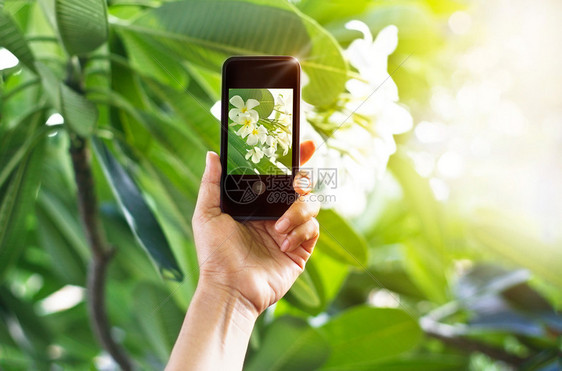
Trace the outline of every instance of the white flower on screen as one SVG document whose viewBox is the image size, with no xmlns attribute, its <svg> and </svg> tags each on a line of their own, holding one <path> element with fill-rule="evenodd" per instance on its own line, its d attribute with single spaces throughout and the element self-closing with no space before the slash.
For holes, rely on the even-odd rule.
<svg viewBox="0 0 562 371">
<path fill-rule="evenodd" d="M 285 131 L 280 129 L 275 129 L 275 133 L 277 136 L 277 140 L 280 146 L 282 147 L 283 151 L 283 157 L 287 154 L 289 149 L 291 145 L 291 139 L 292 141 L 291 135 L 290 135 L 286 132 Z"/>
<path fill-rule="evenodd" d="M 260 162 L 261 158 L 264 156 L 264 152 L 258 147 L 254 147 L 250 149 L 246 152 L 245 158 L 246 160 L 251 159 L 252 162 L 256 164 Z"/>
<path fill-rule="evenodd" d="M 238 121 L 231 124 L 229 125 L 231 126 L 241 124 L 242 126 L 236 132 L 237 135 L 243 138 L 244 138 L 253 132 L 256 128 L 256 122 L 250 114 L 246 113 L 245 114 L 241 114 L 237 117 Z"/>
<path fill-rule="evenodd" d="M 230 99 L 230 103 L 236 108 L 232 108 L 229 112 L 229 117 L 232 121 L 237 122 L 240 115 L 245 114 L 249 115 L 256 121 L 258 121 L 259 117 L 257 110 L 252 109 L 260 104 L 256 99 L 249 99 L 245 102 L 239 95 L 235 95 Z"/>
<path fill-rule="evenodd" d="M 262 125 L 258 125 L 260 126 L 255 126 L 249 134 L 247 140 L 247 144 L 251 146 L 253 146 L 259 143 L 261 144 L 265 143 L 265 142 L 267 138 L 267 129 Z"/>
<path fill-rule="evenodd" d="M 272 135 L 268 135 L 265 142 L 268 146 L 268 147 L 263 150 L 264 154 L 268 157 L 271 158 L 275 158 L 275 156 L 277 149 L 277 145 L 278 141 L 277 138 Z"/>
<path fill-rule="evenodd" d="M 289 113 L 288 109 L 287 104 L 282 94 L 279 94 L 275 99 L 275 104 L 274 109 L 279 112 L 283 114 L 287 114 Z"/>
<path fill-rule="evenodd" d="M 292 123 L 291 116 L 287 114 L 284 114 L 283 116 L 282 114 L 278 121 L 280 124 L 286 127 L 290 126 Z"/>
</svg>

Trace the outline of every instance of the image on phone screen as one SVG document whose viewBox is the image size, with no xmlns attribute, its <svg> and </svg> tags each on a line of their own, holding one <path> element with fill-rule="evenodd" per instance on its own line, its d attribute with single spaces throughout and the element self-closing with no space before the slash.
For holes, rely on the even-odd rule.
<svg viewBox="0 0 562 371">
<path fill-rule="evenodd" d="M 241 174 L 276 175 L 291 175 L 292 161 L 293 94 L 293 89 L 287 88 L 248 89 L 238 88 L 231 88 L 228 92 L 228 149 L 227 172 L 232 175 Z"/>
</svg>

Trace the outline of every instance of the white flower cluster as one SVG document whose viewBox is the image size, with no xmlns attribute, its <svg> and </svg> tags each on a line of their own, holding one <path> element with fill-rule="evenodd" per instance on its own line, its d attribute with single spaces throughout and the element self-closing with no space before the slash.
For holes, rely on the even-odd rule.
<svg viewBox="0 0 562 371">
<path fill-rule="evenodd" d="M 320 134 L 312 132 L 310 138 L 326 142 L 315 156 L 316 160 L 309 166 L 321 168 L 337 168 L 338 178 L 337 189 L 326 190 L 327 193 L 334 193 L 336 201 L 333 206 L 340 212 L 348 216 L 357 216 L 363 211 L 367 202 L 367 195 L 373 188 L 377 180 L 384 174 L 389 157 L 396 151 L 394 135 L 406 132 L 412 128 L 413 120 L 408 110 L 398 103 L 398 89 L 388 72 L 387 58 L 393 53 L 398 43 L 398 28 L 393 25 L 385 27 L 374 39 L 367 25 L 359 21 L 349 21 L 345 28 L 360 31 L 364 37 L 354 40 L 344 52 L 351 65 L 357 70 L 357 78 L 352 78 L 346 82 L 347 93 L 342 95 L 337 104 L 337 109 L 330 111 L 318 111 L 309 106 L 305 112 L 306 118 Z"/>
<path fill-rule="evenodd" d="M 229 126 L 239 126 L 235 133 L 240 137 L 245 139 L 247 145 L 251 147 L 247 151 L 245 158 L 257 164 L 265 156 L 274 162 L 279 153 L 278 148 L 282 150 L 282 156 L 286 155 L 290 149 L 292 140 L 291 131 L 291 114 L 283 98 L 282 94 L 279 94 L 275 100 L 273 111 L 269 118 L 260 118 L 258 112 L 254 108 L 261 104 L 255 99 L 249 99 L 245 102 L 239 95 L 235 95 L 230 99 L 230 103 L 235 107 L 229 110 L 229 117 L 232 122 Z"/>
</svg>

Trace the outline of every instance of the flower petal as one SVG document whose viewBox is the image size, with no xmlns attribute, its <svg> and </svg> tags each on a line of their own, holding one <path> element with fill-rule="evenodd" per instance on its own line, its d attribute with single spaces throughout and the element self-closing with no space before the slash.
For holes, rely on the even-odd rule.
<svg viewBox="0 0 562 371">
<path fill-rule="evenodd" d="M 374 42 L 374 46 L 382 53 L 387 56 L 393 53 L 397 46 L 398 42 L 398 28 L 394 25 L 389 25 L 380 31 L 377 36 Z"/>
<path fill-rule="evenodd" d="M 247 113 L 250 117 L 253 120 L 251 121 L 257 122 L 259 119 L 259 115 L 257 111 L 253 110 L 248 110 Z"/>
<path fill-rule="evenodd" d="M 258 136 L 253 134 L 249 134 L 247 140 L 247 144 L 251 146 L 256 145 L 258 142 Z"/>
<path fill-rule="evenodd" d="M 241 109 L 245 106 L 244 103 L 243 99 L 238 95 L 234 95 L 230 100 L 230 103 L 234 106 L 239 109 Z"/>
<path fill-rule="evenodd" d="M 240 109 L 236 108 L 234 108 L 229 111 L 229 118 L 233 121 L 237 121 L 238 118 L 240 114 Z"/>
<path fill-rule="evenodd" d="M 259 105 L 260 104 L 259 101 L 258 101 L 254 99 L 248 99 L 246 103 L 246 107 L 249 109 L 251 109 Z"/>
<path fill-rule="evenodd" d="M 372 34 L 368 26 L 368 25 L 361 21 L 357 20 L 351 20 L 345 24 L 345 28 L 349 29 L 350 30 L 355 30 L 360 32 L 363 33 L 364 39 L 368 42 L 372 42 Z"/>
</svg>

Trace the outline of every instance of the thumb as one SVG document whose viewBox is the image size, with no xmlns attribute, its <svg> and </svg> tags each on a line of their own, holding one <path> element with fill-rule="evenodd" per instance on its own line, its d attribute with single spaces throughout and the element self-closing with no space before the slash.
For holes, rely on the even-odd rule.
<svg viewBox="0 0 562 371">
<path fill-rule="evenodd" d="M 203 174 L 201 182 L 195 210 L 195 214 L 210 216 L 217 216 L 221 214 L 220 203 L 220 191 L 221 169 L 220 157 L 214 151 L 208 151 L 206 158 L 206 165 L 204 174 Z"/>
</svg>

